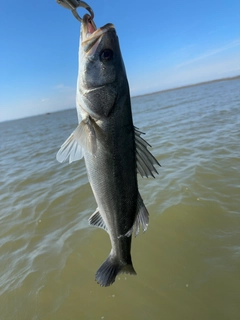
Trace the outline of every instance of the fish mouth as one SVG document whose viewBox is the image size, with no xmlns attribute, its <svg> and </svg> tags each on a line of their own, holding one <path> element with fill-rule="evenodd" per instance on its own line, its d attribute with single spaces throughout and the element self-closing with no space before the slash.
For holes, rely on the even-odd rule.
<svg viewBox="0 0 240 320">
<path fill-rule="evenodd" d="M 82 24 L 81 35 L 81 44 L 84 51 L 86 53 L 91 55 L 94 54 L 103 35 L 111 29 L 114 29 L 114 25 L 110 23 L 109 23 L 98 29 L 97 28 L 94 22 L 88 14 L 85 14 L 83 18 Z"/>
</svg>

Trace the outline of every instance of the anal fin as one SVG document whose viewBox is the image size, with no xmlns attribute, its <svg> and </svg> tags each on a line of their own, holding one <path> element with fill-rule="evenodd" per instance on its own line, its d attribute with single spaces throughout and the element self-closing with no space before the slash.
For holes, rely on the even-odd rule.
<svg viewBox="0 0 240 320">
<path fill-rule="evenodd" d="M 103 220 L 98 208 L 97 208 L 95 212 L 92 214 L 88 220 L 90 225 L 104 229 L 107 233 L 108 231 L 108 229 L 104 221 L 105 220 Z"/>
</svg>

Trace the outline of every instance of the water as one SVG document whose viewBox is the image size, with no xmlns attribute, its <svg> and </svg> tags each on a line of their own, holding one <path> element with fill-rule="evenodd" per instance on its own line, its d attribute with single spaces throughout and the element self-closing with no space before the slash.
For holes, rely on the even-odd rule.
<svg viewBox="0 0 240 320">
<path fill-rule="evenodd" d="M 8 122 L 0 123 L 1 150 L 0 169 L 1 182 L 0 187 L 0 320 L 34 320 L 117 319 L 162 319 L 167 320 L 240 319 L 240 158 L 240 79 L 212 83 L 134 98 L 132 102 L 135 125 L 148 134 L 144 137 L 153 146 L 152 151 L 162 165 L 156 179 L 139 179 L 139 187 L 144 201 L 150 212 L 150 224 L 147 232 L 133 239 L 132 257 L 137 276 L 120 275 L 112 287 L 102 288 L 94 280 L 95 272 L 108 255 L 110 248 L 109 236 L 102 230 L 89 227 L 87 220 L 97 207 L 89 186 L 83 161 L 70 164 L 60 164 L 56 162 L 55 155 L 59 147 L 77 125 L 77 114 L 73 110 Z"/>
</svg>

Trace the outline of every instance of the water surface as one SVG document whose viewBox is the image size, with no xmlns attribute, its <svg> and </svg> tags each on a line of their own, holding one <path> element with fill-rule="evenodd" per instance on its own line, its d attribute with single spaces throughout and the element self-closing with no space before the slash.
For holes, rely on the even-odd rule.
<svg viewBox="0 0 240 320">
<path fill-rule="evenodd" d="M 54 159 L 59 147 L 77 125 L 76 111 L 72 110 L 7 122 L 0 124 L 0 175 L 1 179 L 0 190 L 0 320 L 40 320 L 111 319 L 165 320 L 240 319 L 240 158 L 240 79 L 206 84 L 133 98 L 132 105 L 135 125 L 146 133 L 145 138 L 152 146 L 152 151 L 162 166 L 156 179 L 139 179 L 139 188 L 150 215 L 150 224 L 147 232 L 133 239 L 132 256 L 137 276 L 120 275 L 113 286 L 103 289 L 94 280 L 95 272 L 110 252 L 110 242 L 107 234 L 102 230 L 88 226 L 88 217 L 96 210 L 96 204 L 89 185 L 83 160 L 72 164 L 60 164 Z"/>
</svg>

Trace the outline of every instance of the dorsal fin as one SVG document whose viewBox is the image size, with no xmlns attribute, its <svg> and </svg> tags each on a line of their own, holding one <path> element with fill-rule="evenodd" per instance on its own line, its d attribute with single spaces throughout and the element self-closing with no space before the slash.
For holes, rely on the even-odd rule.
<svg viewBox="0 0 240 320">
<path fill-rule="evenodd" d="M 126 236 L 128 237 L 131 236 L 135 228 L 135 236 L 137 236 L 140 230 L 140 226 L 142 226 L 142 229 L 144 233 L 147 229 L 149 222 L 149 214 L 147 209 L 144 204 L 140 194 L 138 192 L 137 207 L 137 208 L 135 220 L 132 227 L 131 228 L 126 234 L 122 235 L 119 236 L 119 238 Z"/>
<path fill-rule="evenodd" d="M 134 127 L 135 136 L 136 152 L 137 167 L 137 171 L 142 177 L 146 176 L 147 177 L 151 176 L 154 177 L 154 174 L 158 174 L 158 172 L 154 166 L 155 165 L 161 166 L 160 165 L 160 164 L 147 148 L 148 146 L 152 147 L 140 136 L 144 133 L 138 130 L 138 128 Z"/>
</svg>

